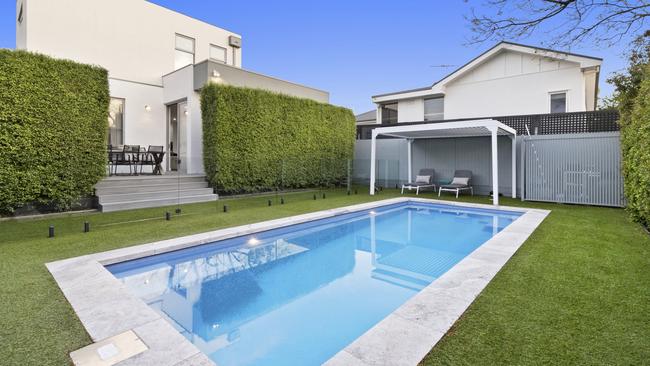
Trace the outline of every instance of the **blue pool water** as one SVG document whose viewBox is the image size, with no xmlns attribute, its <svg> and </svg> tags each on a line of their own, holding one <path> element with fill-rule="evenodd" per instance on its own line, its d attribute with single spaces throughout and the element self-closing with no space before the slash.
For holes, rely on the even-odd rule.
<svg viewBox="0 0 650 366">
<path fill-rule="evenodd" d="M 318 365 L 330 358 L 518 217 L 518 213 L 418 203 L 403 203 L 263 232 L 108 266 L 109 270 L 139 297 L 162 315 L 180 332 L 219 365 Z"/>
</svg>

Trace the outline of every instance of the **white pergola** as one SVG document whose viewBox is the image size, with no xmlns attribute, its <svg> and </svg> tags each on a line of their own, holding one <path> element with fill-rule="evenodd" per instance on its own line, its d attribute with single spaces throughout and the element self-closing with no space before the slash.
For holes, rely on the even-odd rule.
<svg viewBox="0 0 650 366">
<path fill-rule="evenodd" d="M 493 204 L 499 205 L 498 158 L 498 148 L 497 139 L 499 135 L 509 136 L 512 142 L 512 197 L 516 199 L 516 130 L 498 121 L 490 119 L 481 119 L 457 122 L 450 122 L 382 127 L 372 129 L 371 148 L 370 189 L 370 195 L 375 195 L 376 155 L 376 138 L 380 135 L 407 139 L 408 145 L 407 160 L 408 182 L 411 183 L 412 177 L 412 142 L 416 139 L 449 138 L 485 136 L 491 136 L 492 178 Z"/>
</svg>

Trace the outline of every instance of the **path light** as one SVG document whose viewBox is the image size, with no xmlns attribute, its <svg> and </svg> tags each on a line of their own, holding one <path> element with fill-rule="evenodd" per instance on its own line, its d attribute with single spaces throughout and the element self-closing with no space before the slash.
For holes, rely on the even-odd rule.
<svg viewBox="0 0 650 366">
<path fill-rule="evenodd" d="M 51 225 L 49 227 L 48 237 L 51 238 L 53 238 L 55 235 L 54 227 L 55 226 Z"/>
<path fill-rule="evenodd" d="M 324 193 L 322 193 L 322 198 L 325 199 L 326 198 L 326 194 Z"/>
<path fill-rule="evenodd" d="M 282 204 L 286 203 L 285 202 L 283 197 L 281 197 L 280 202 Z"/>
<path fill-rule="evenodd" d="M 224 204 L 223 207 L 223 211 L 224 213 L 228 212 L 228 206 Z"/>
<path fill-rule="evenodd" d="M 84 232 L 86 233 L 90 232 L 90 223 L 87 221 L 85 221 L 84 224 Z"/>
<path fill-rule="evenodd" d="M 316 194 L 313 194 L 313 200 L 316 200 L 317 199 Z"/>
<path fill-rule="evenodd" d="M 165 219 L 168 221 L 172 220 L 171 219 L 171 213 L 167 211 L 165 214 Z"/>
<path fill-rule="evenodd" d="M 272 201 L 270 200 L 267 201 L 269 207 L 270 206 L 272 205 Z"/>
</svg>

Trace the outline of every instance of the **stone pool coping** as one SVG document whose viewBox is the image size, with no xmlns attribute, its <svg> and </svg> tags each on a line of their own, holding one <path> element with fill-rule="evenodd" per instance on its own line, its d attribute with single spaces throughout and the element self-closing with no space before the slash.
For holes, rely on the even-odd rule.
<svg viewBox="0 0 650 366">
<path fill-rule="evenodd" d="M 397 203 L 414 202 L 433 203 L 454 206 L 518 212 L 524 214 L 410 299 L 326 362 L 327 365 L 416 365 L 435 345 L 515 252 L 540 224 L 551 211 L 546 210 L 468 203 L 409 197 L 399 197 L 250 224 L 124 248 L 47 263 L 47 267 L 92 339 L 97 342 L 130 330 L 134 331 L 150 349 L 118 364 L 122 366 L 137 365 L 183 366 L 188 365 L 215 365 L 212 361 L 156 312 L 133 294 L 103 266 L 168 252 L 253 233 Z"/>
</svg>

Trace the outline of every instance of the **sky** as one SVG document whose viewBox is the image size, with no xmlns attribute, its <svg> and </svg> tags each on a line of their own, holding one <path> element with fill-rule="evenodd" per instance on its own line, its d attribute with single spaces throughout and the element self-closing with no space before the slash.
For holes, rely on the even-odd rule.
<svg viewBox="0 0 650 366">
<path fill-rule="evenodd" d="M 462 65 L 492 46 L 495 42 L 471 45 L 467 41 L 471 35 L 466 17 L 469 13 L 474 1 L 448 0 L 412 0 L 399 2 L 379 0 L 325 0 L 223 1 L 153 0 L 153 2 L 242 35 L 243 68 L 328 91 L 331 103 L 351 108 L 357 114 L 373 109 L 372 95 L 430 85 L 456 68 L 434 67 L 438 65 Z M 571 52 L 604 58 L 601 74 L 600 97 L 611 94 L 613 88 L 605 82 L 609 74 L 625 68 L 626 42 L 610 47 L 599 47 L 589 44 L 573 48 Z M 5 0 L 0 2 L 0 48 L 15 48 L 15 1 Z M 540 45 L 547 35 L 537 34 L 533 37 L 513 41 L 531 45 Z"/>
</svg>

